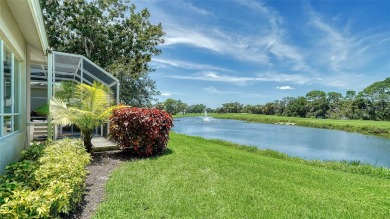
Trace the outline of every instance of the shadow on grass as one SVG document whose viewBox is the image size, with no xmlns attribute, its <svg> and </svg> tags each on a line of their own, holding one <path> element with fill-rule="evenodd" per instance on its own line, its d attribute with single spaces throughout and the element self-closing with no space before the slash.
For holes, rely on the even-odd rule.
<svg viewBox="0 0 390 219">
<path fill-rule="evenodd" d="M 95 152 L 92 155 L 92 159 L 93 159 L 92 163 L 98 163 L 105 159 L 110 159 L 122 161 L 126 161 L 134 159 L 134 157 L 130 154 L 125 151 L 121 150 L 115 150 L 111 151 Z"/>
<path fill-rule="evenodd" d="M 135 156 L 130 152 L 126 150 L 118 150 L 110 151 L 98 152 L 94 152 L 92 155 L 92 159 L 93 157 L 92 163 L 99 163 L 108 158 L 109 159 L 117 160 L 122 161 L 130 161 L 142 159 L 157 159 L 160 157 L 172 154 L 175 152 L 171 149 L 167 148 L 160 154 L 158 154 L 150 157 L 146 157 L 144 158 Z"/>
<path fill-rule="evenodd" d="M 174 153 L 174 151 L 169 148 L 166 148 L 162 153 L 160 156 L 168 155 Z"/>
</svg>

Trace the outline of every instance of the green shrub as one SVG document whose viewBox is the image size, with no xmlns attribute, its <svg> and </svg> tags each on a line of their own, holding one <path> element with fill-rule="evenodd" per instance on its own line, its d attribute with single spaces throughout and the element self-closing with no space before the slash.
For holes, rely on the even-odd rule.
<svg viewBox="0 0 390 219">
<path fill-rule="evenodd" d="M 134 107 L 127 107 L 114 110 L 111 120 L 110 133 L 111 139 L 118 143 L 119 146 L 124 150 L 129 151 L 132 155 L 140 157 L 147 157 L 161 154 L 166 147 L 168 142 L 170 128 L 173 126 L 172 117 L 164 111 L 153 108 L 151 109 L 138 108 Z"/>
<path fill-rule="evenodd" d="M 38 167 L 38 163 L 30 160 L 23 160 L 21 161 L 12 163 L 8 165 L 7 164 L 5 179 L 9 181 L 13 181 L 21 183 L 25 185 L 34 189 L 38 186 L 35 180 L 35 172 Z"/>
<path fill-rule="evenodd" d="M 35 142 L 31 145 L 25 150 L 21 152 L 21 156 L 20 160 L 27 160 L 36 161 L 42 156 L 47 145 L 51 143 L 48 141 L 44 142 Z"/>
<path fill-rule="evenodd" d="M 62 214 L 66 214 L 75 208 L 77 203 L 81 201 L 83 192 L 85 187 L 85 181 L 87 173 L 85 167 L 90 161 L 90 156 L 85 150 L 81 141 L 65 139 L 65 140 L 55 142 L 45 147 L 42 154 L 40 152 L 41 147 L 36 146 L 28 153 L 30 158 L 35 159 L 37 154 L 41 154 L 40 158 L 34 162 L 30 160 L 24 160 L 18 163 L 11 164 L 7 169 L 7 174 L 0 179 L 0 218 L 48 218 L 57 217 Z M 34 184 L 25 181 L 29 178 Z"/>
</svg>

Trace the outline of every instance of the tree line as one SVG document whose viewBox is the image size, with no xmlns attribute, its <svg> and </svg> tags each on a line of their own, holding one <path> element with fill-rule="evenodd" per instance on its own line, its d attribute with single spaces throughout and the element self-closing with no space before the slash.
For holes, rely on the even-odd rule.
<svg viewBox="0 0 390 219">
<path fill-rule="evenodd" d="M 296 117 L 322 118 L 343 119 L 356 119 L 371 120 L 390 121 L 390 77 L 384 80 L 373 83 L 358 93 L 352 90 L 348 90 L 345 95 L 337 92 L 326 92 L 319 90 L 315 90 L 308 92 L 305 96 L 295 97 L 285 97 L 280 100 L 276 100 L 265 104 L 251 105 L 246 105 L 236 102 L 224 103 L 221 107 L 214 109 L 206 108 L 204 104 L 188 105 L 179 100 L 169 99 L 162 103 L 158 103 L 155 107 L 166 110 L 169 113 L 175 114 L 180 113 L 201 113 L 205 110 L 210 113 L 214 112 L 219 113 L 244 113 L 274 115 Z"/>
</svg>

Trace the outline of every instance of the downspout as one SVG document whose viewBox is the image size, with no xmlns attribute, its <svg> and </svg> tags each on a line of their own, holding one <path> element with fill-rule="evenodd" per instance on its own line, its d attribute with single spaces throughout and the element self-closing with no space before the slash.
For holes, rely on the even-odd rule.
<svg viewBox="0 0 390 219">
<path fill-rule="evenodd" d="M 50 101 L 53 95 L 53 80 L 54 56 L 52 52 L 52 51 L 49 50 L 48 53 L 48 70 L 47 89 L 47 103 L 50 109 Z M 52 119 L 49 112 L 49 114 L 47 120 L 48 125 L 47 138 L 52 140 L 53 136 L 52 123 Z"/>
<path fill-rule="evenodd" d="M 32 141 L 33 140 L 33 136 L 31 135 L 32 131 L 31 129 L 33 128 L 30 123 L 31 121 L 31 50 L 29 45 L 27 45 L 26 50 L 26 95 L 26 111 L 27 133 L 27 137 L 28 143 Z M 29 144 L 25 144 L 28 146 L 29 146 Z"/>
</svg>

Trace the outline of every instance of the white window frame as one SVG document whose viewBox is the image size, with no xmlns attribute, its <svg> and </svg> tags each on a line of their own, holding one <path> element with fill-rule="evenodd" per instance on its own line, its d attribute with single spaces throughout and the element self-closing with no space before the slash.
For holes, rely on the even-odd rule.
<svg viewBox="0 0 390 219">
<path fill-rule="evenodd" d="M 0 82 L 1 80 L 0 87 L 0 139 L 1 139 L 10 135 L 17 132 L 20 132 L 21 126 L 21 62 L 15 58 L 14 54 L 4 43 L 0 37 Z M 5 51 L 6 47 L 11 54 L 11 69 L 10 73 L 11 77 L 10 87 L 11 97 L 11 108 L 10 112 L 5 113 L 4 106 L 4 78 L 5 80 L 4 71 L 4 63 Z M 11 129 L 9 133 L 5 133 L 4 127 L 4 117 L 10 117 L 11 123 Z M 17 107 L 14 106 L 17 102 Z M 19 129 L 15 130 L 17 126 Z M 15 87 L 15 86 L 17 86 L 17 91 Z M 16 126 L 16 121 L 18 123 Z"/>
</svg>

